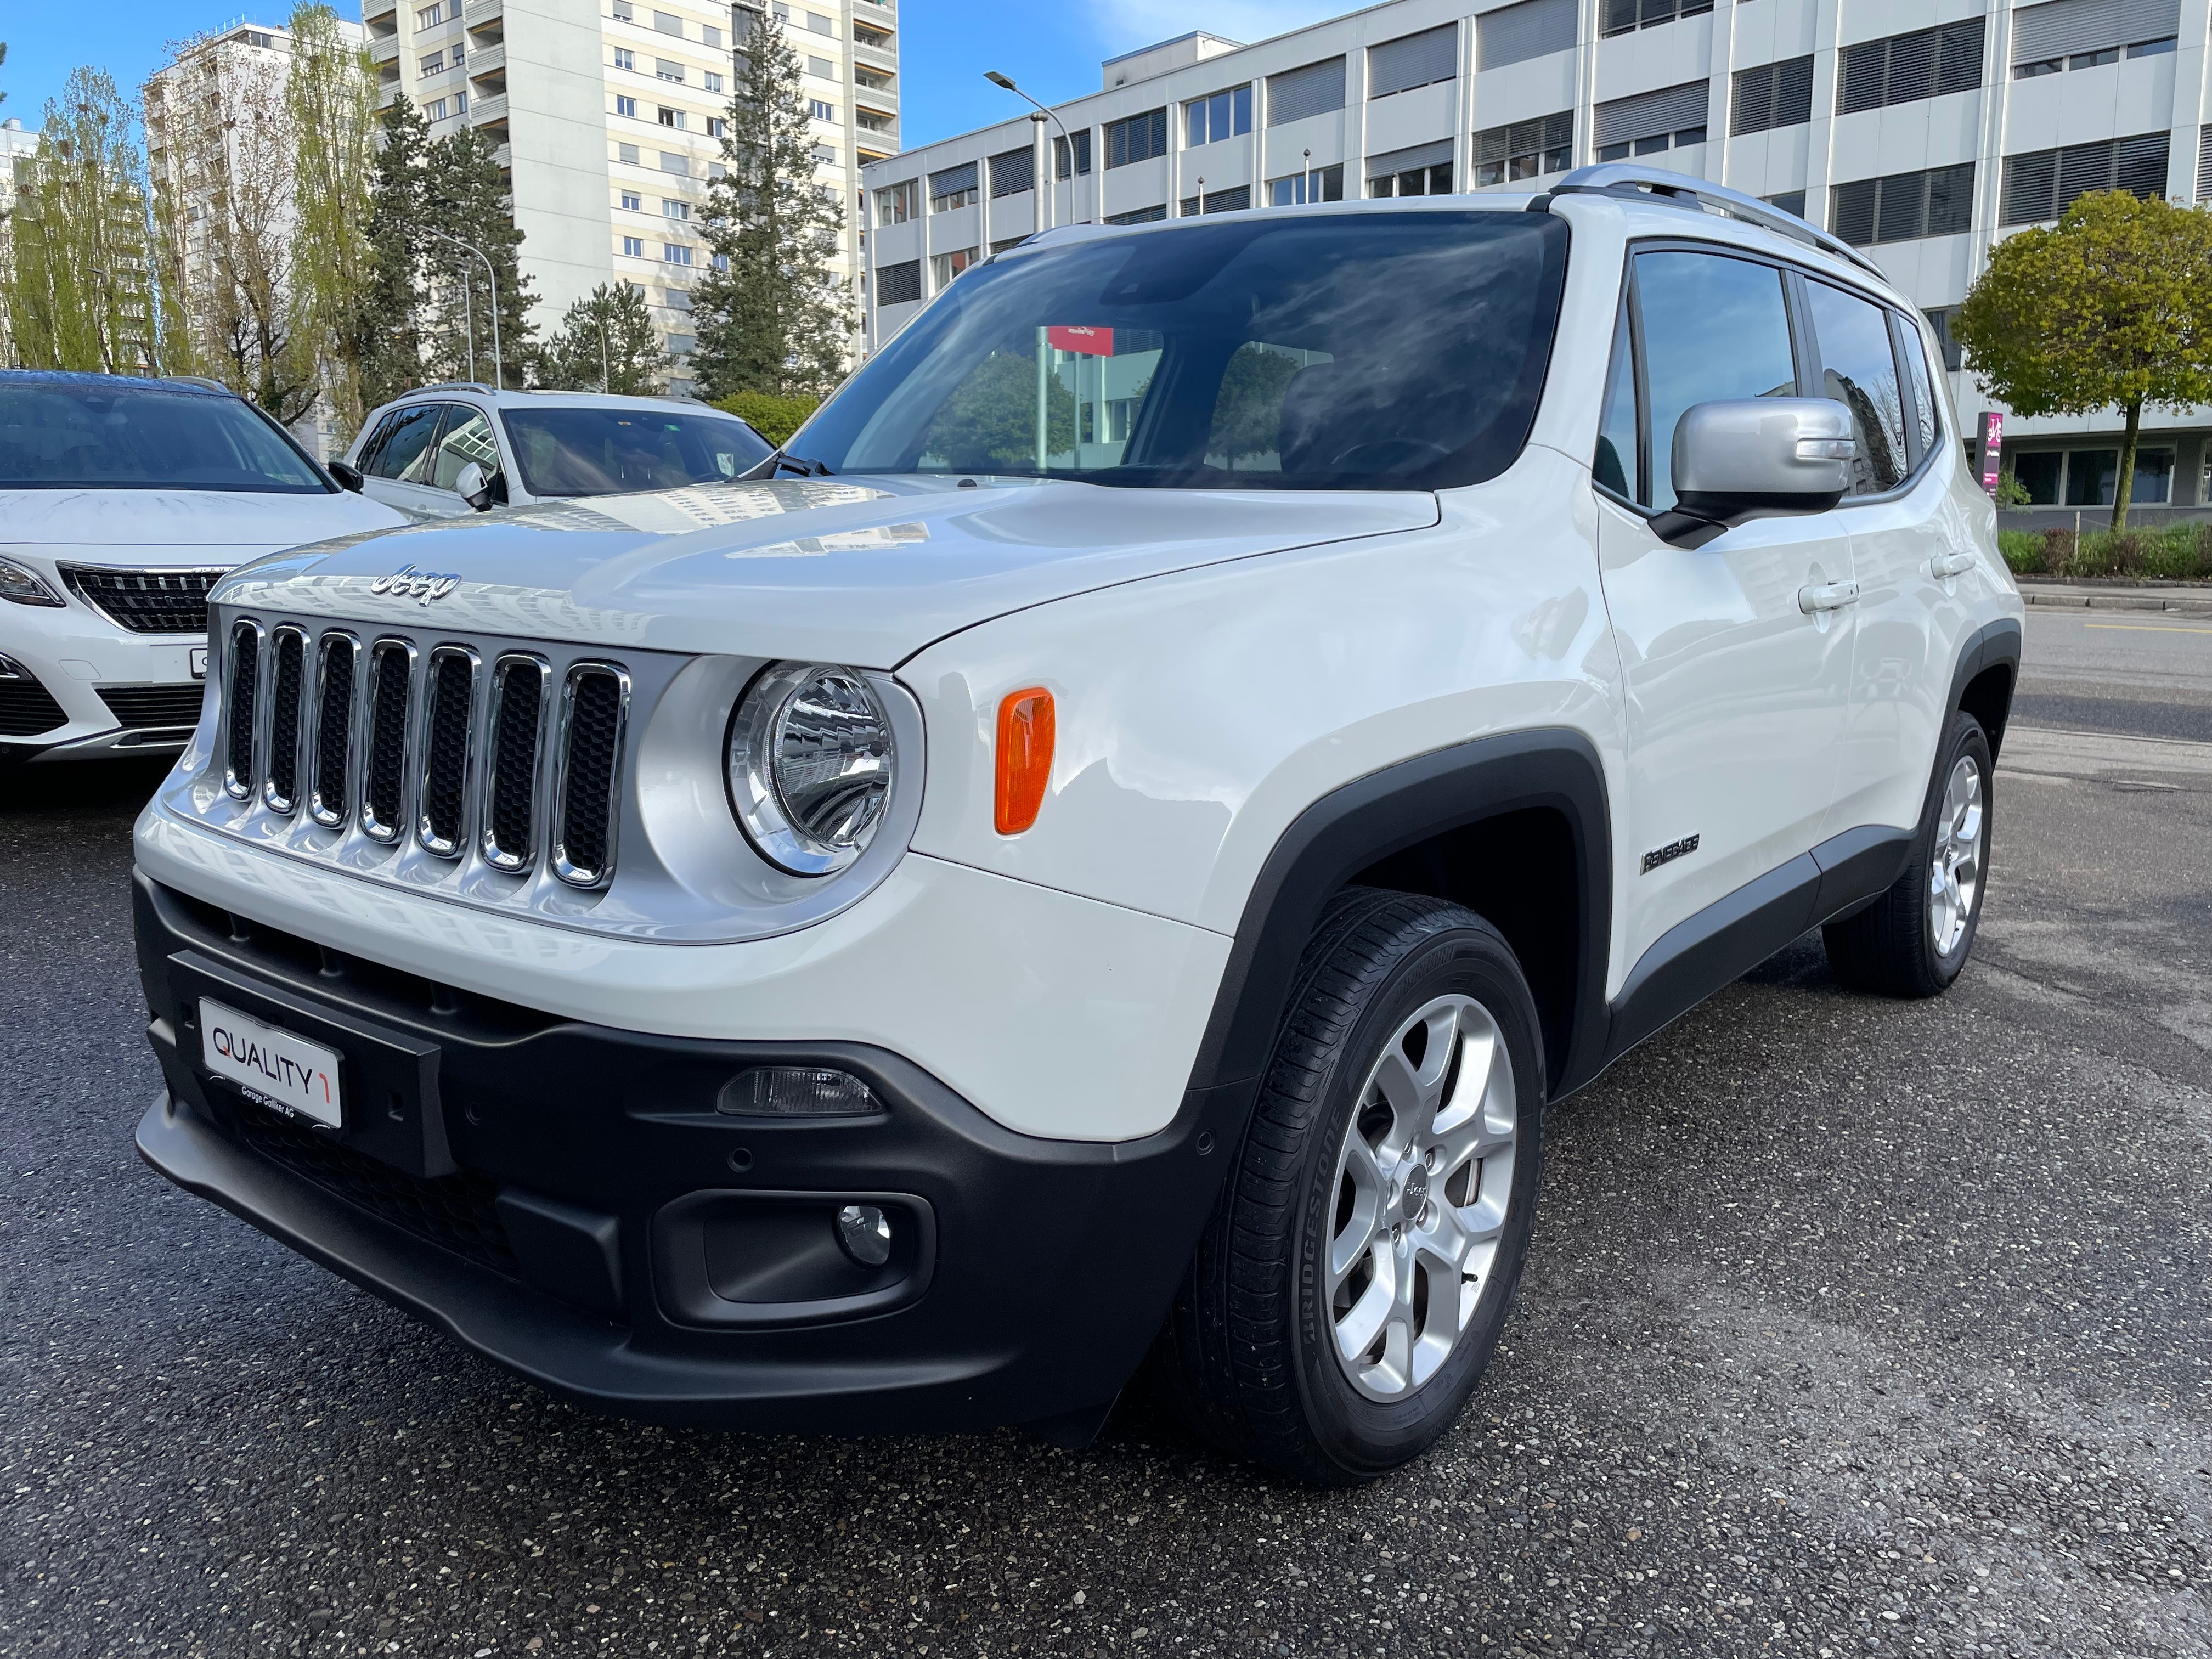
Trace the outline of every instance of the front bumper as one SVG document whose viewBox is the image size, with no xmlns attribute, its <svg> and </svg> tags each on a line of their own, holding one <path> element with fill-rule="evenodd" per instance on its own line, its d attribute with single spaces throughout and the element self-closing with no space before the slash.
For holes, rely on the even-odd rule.
<svg viewBox="0 0 2212 1659">
<path fill-rule="evenodd" d="M 1036 1139 L 1006 1129 L 899 1055 L 854 1042 L 785 1044 L 646 1036 L 530 1012 L 320 948 L 161 887 L 141 873 L 134 888 L 139 956 L 167 1089 L 139 1125 L 138 1146 L 155 1169 L 512 1370 L 589 1407 L 652 1420 L 769 1431 L 949 1431 L 1021 1422 L 1072 1437 L 1094 1428 L 1158 1329 L 1221 1178 L 1242 1090 L 1194 1094 L 1160 1133 L 1118 1144 Z M 205 995 L 342 1052 L 355 1118 L 340 1135 L 308 1128 L 255 1105 L 198 1066 L 198 999 Z M 836 1066 L 866 1079 L 884 1109 L 842 1120 L 739 1118 L 715 1109 L 733 1075 L 759 1065 Z M 876 1202 L 893 1217 L 901 1246 L 872 1279 L 835 1252 L 829 1217 L 850 1201 Z"/>
<path fill-rule="evenodd" d="M 52 760 L 149 754 L 173 756 L 182 749 L 202 710 L 192 703 L 194 690 L 204 690 L 191 672 L 195 653 L 204 661 L 204 635 L 133 634 L 112 623 L 72 593 L 60 609 L 0 604 L 0 654 L 21 666 L 59 708 L 62 722 L 18 736 L 0 732 L 0 758 Z M 122 714 L 100 694 L 118 691 Z"/>
</svg>

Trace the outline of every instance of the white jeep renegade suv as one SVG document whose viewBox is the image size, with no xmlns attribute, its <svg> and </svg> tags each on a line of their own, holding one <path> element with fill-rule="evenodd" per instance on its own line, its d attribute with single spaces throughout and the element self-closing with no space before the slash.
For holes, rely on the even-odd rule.
<svg viewBox="0 0 2212 1659">
<path fill-rule="evenodd" d="M 1971 951 L 1988 865 L 1991 771 L 2020 653 L 2021 614 L 1916 314 L 1858 253 L 1770 207 L 1671 175 L 1601 166 L 1540 196 L 1379 201 L 1046 233 L 967 274 L 872 360 L 754 481 L 517 509 L 298 550 L 235 573 L 215 592 L 217 702 L 137 830 L 139 948 L 167 1087 L 138 1132 L 157 1169 L 499 1363 L 582 1402 L 643 1418 L 763 1429 L 959 1430 L 1012 1422 L 1079 1443 L 1151 1350 L 1188 1416 L 1224 1444 L 1312 1482 L 1357 1481 L 1414 1456 L 1449 1425 L 1491 1357 L 1528 1245 L 1546 1105 L 1811 927 L 1847 985 L 1907 997 L 1942 992 Z"/>
</svg>

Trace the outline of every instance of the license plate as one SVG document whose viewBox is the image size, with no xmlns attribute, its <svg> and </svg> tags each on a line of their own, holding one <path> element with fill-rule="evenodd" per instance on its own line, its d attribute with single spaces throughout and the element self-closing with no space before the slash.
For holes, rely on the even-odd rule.
<svg viewBox="0 0 2212 1659">
<path fill-rule="evenodd" d="M 189 672 L 191 678 L 204 680 L 207 675 L 209 661 L 209 647 L 190 647 L 189 653 Z"/>
<path fill-rule="evenodd" d="M 235 1083 L 251 1099 L 336 1128 L 343 1126 L 339 1054 L 332 1049 L 270 1026 L 204 997 L 199 1004 L 204 1063 L 210 1073 Z"/>
</svg>

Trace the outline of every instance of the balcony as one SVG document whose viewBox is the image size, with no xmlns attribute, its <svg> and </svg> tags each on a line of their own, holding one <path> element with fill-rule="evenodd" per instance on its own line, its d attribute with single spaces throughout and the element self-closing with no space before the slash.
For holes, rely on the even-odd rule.
<svg viewBox="0 0 2212 1659">
<path fill-rule="evenodd" d="M 880 46 L 872 46 L 855 40 L 851 47 L 855 63 L 866 64 L 895 73 L 898 70 L 899 63 L 895 44 Z"/>
<path fill-rule="evenodd" d="M 362 9 L 364 25 L 379 17 L 397 13 L 397 0 L 364 0 Z"/>
<path fill-rule="evenodd" d="M 471 80 L 481 80 L 503 72 L 506 62 L 505 45 L 503 41 L 491 46 L 477 48 L 471 52 L 467 61 L 468 72 Z"/>
<path fill-rule="evenodd" d="M 513 161 L 512 143 L 503 143 L 497 146 L 493 152 L 494 164 L 503 172 L 511 171 Z"/>
<path fill-rule="evenodd" d="M 401 41 L 397 33 L 373 40 L 368 44 L 368 54 L 372 63 L 380 69 L 386 65 L 396 63 L 401 52 Z"/>
<path fill-rule="evenodd" d="M 895 117 L 899 107 L 898 94 L 895 87 L 876 87 L 857 82 L 853 94 L 855 107 Z"/>
<path fill-rule="evenodd" d="M 471 125 L 481 127 L 505 122 L 508 115 L 508 98 L 503 91 L 496 94 L 472 100 L 470 112 Z"/>
<path fill-rule="evenodd" d="M 857 109 L 854 112 L 854 125 L 856 132 L 868 134 L 896 143 L 897 137 L 896 118 Z"/>
<path fill-rule="evenodd" d="M 501 17 L 503 14 L 503 0 L 470 0 L 463 16 L 466 27 L 474 30 Z"/>
</svg>

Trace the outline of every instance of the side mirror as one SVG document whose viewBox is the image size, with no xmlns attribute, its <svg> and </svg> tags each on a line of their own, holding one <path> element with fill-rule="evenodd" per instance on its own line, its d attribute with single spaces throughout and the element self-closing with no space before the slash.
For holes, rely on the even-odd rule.
<svg viewBox="0 0 2212 1659">
<path fill-rule="evenodd" d="M 1839 401 L 1817 398 L 1768 398 L 1710 402 L 1693 406 L 1682 415 L 1674 432 L 1671 469 L 1678 502 L 1652 522 L 1655 532 L 1673 544 L 1697 548 L 1750 519 L 1824 512 L 1837 505 L 1849 488 L 1856 446 L 1850 410 Z"/>
<path fill-rule="evenodd" d="M 362 493 L 365 483 L 364 473 L 344 460 L 332 460 L 327 464 L 326 469 L 333 479 L 345 490 L 355 493 Z"/>
<path fill-rule="evenodd" d="M 455 489 L 470 507 L 479 512 L 489 510 L 502 493 L 496 490 L 497 474 L 488 477 L 480 464 L 470 460 L 462 466 L 455 480 Z"/>
</svg>

